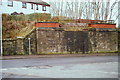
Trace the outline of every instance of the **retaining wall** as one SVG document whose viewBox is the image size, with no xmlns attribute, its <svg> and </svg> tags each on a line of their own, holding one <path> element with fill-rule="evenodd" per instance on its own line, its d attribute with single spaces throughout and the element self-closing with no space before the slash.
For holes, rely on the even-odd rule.
<svg viewBox="0 0 120 80">
<path fill-rule="evenodd" d="M 30 50 L 32 54 L 37 54 L 54 53 L 85 53 L 96 52 L 94 53 L 101 52 L 113 52 L 118 51 L 118 32 L 116 31 L 64 31 L 46 30 L 37 29 L 33 31 L 24 38 L 20 39 L 10 40 L 3 40 L 3 51 L 5 55 L 9 55 L 14 54 L 12 55 L 19 54 L 29 54 L 29 42 L 28 38 L 32 38 L 30 40 L 30 46 L 31 50 Z"/>
<path fill-rule="evenodd" d="M 117 38 L 118 33 L 117 32 L 107 31 L 99 31 L 101 32 L 97 31 L 42 31 L 38 29 L 37 32 L 37 52 L 41 53 L 42 52 L 61 52 L 78 53 L 82 53 L 99 52 L 113 52 L 118 50 L 118 36 Z"/>
</svg>

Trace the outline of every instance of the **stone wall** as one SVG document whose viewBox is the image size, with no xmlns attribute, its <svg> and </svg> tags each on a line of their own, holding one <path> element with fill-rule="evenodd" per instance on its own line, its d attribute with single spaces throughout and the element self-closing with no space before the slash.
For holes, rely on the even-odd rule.
<svg viewBox="0 0 120 80">
<path fill-rule="evenodd" d="M 16 41 L 16 54 L 24 54 L 24 50 L 23 43 L 23 39 L 21 38 L 17 38 Z"/>
<path fill-rule="evenodd" d="M 30 38 L 30 48 L 31 48 L 30 52 L 33 54 L 53 53 L 82 53 L 99 52 L 111 52 L 118 51 L 118 32 L 116 31 L 112 32 L 114 31 L 64 31 L 46 30 L 37 29 L 35 30 L 34 30 L 28 35 L 24 38 L 12 40 L 3 40 L 3 50 L 4 54 L 10 55 L 21 54 L 29 54 L 29 42 L 28 38 Z"/>
<path fill-rule="evenodd" d="M 77 53 L 85 53 L 89 51 L 89 43 L 88 32 L 86 31 L 82 32 L 84 31 L 64 31 L 63 37 L 64 36 L 63 40 L 65 40 L 63 42 L 65 45 L 67 49 L 67 52 L 74 53 L 74 52 Z"/>
<path fill-rule="evenodd" d="M 120 53 L 120 31 L 118 31 L 118 50 Z"/>
<path fill-rule="evenodd" d="M 5 41 L 4 39 L 2 43 L 4 44 L 2 44 L 3 48 L 3 51 L 4 55 L 13 55 L 17 54 L 16 49 L 16 40 L 9 39 L 5 39 Z"/>
<path fill-rule="evenodd" d="M 29 46 L 30 46 L 30 49 L 31 47 L 30 53 L 35 54 L 37 53 L 37 47 L 36 34 L 36 30 L 34 29 L 30 34 L 26 35 L 26 36 L 23 40 L 23 46 L 25 54 L 29 54 Z M 28 38 L 30 38 L 30 45 L 29 44 L 29 42 Z"/>
<path fill-rule="evenodd" d="M 101 32 L 97 31 L 96 32 L 90 31 L 88 35 L 89 37 L 91 47 L 90 47 L 93 53 L 94 52 L 111 52 L 118 51 L 118 32 L 116 31 L 117 32 L 107 31 L 99 31 Z"/>
<path fill-rule="evenodd" d="M 3 51 L 3 55 L 11 55 L 24 54 L 23 41 L 23 39 L 19 38 L 17 39 L 6 39 L 2 40 Z"/>
<path fill-rule="evenodd" d="M 111 52 L 118 51 L 118 36 L 117 38 L 118 33 L 117 32 L 107 31 L 50 31 L 46 30 L 43 31 L 39 29 L 36 31 L 37 37 L 37 52 L 40 53 L 45 52 L 43 53 L 50 52 L 59 52 L 63 53 L 61 52 L 77 53 L 81 53 L 98 52 Z"/>
</svg>

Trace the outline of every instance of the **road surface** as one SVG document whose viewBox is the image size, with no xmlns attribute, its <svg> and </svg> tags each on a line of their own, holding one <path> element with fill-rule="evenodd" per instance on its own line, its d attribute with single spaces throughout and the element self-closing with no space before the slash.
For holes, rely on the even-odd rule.
<svg viewBox="0 0 120 80">
<path fill-rule="evenodd" d="M 88 56 L 84 57 L 59 57 L 43 58 L 25 59 L 16 59 L 6 60 L 2 60 L 2 68 L 0 70 L 2 73 L 2 77 L 5 78 L 118 78 L 118 56 Z"/>
</svg>

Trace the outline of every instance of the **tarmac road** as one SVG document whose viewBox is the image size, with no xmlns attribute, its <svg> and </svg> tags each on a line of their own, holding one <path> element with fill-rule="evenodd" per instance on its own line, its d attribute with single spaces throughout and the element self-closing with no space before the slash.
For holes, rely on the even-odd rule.
<svg viewBox="0 0 120 80">
<path fill-rule="evenodd" d="M 2 60 L 2 69 L 0 69 L 0 70 L 2 73 L 3 78 L 118 78 L 118 56 L 92 56 L 80 57 L 75 57 L 69 56 L 71 57 L 52 57 L 48 58 L 48 57 L 41 58 L 37 58 L 31 59 L 33 58 L 27 59 L 18 59 Z"/>
</svg>

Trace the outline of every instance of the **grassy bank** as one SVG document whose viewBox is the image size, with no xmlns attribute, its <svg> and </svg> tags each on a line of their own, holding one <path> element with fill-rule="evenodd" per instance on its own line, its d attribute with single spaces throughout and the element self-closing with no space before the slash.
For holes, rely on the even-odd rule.
<svg viewBox="0 0 120 80">
<path fill-rule="evenodd" d="M 15 15 L 2 14 L 2 27 L 3 37 L 2 35 L 3 39 L 13 38 L 11 39 L 13 39 L 17 37 L 18 36 L 22 36 L 20 34 L 22 33 L 27 34 L 25 33 L 24 33 L 27 29 L 28 31 L 32 29 L 33 29 L 35 21 L 39 21 L 37 20 L 42 21 L 46 21 L 51 19 L 51 14 L 41 13 L 32 13 L 34 14 L 29 14 Z"/>
</svg>

